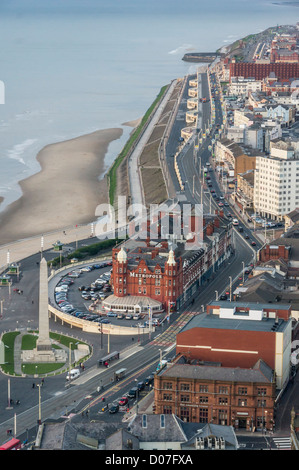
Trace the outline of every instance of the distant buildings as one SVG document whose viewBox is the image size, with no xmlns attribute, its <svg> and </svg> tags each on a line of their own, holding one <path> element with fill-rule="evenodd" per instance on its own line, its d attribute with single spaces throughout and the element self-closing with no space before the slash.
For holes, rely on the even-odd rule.
<svg viewBox="0 0 299 470">
<path fill-rule="evenodd" d="M 271 148 L 271 154 L 268 156 L 260 156 L 256 158 L 256 167 L 254 185 L 254 205 L 255 211 L 263 216 L 278 220 L 282 220 L 284 215 L 292 211 L 298 206 L 299 200 L 299 158 L 290 144 L 282 140 L 277 141 L 272 141 Z"/>
</svg>

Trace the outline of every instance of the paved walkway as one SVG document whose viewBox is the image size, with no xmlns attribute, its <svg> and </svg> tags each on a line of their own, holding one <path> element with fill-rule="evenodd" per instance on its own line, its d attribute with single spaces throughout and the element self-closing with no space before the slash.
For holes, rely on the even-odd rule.
<svg viewBox="0 0 299 470">
<path fill-rule="evenodd" d="M 6 267 L 8 259 L 8 251 L 9 253 L 9 263 L 17 262 L 27 257 L 40 252 L 43 244 L 43 250 L 53 249 L 53 244 L 59 241 L 66 244 L 89 238 L 92 232 L 92 226 L 90 222 L 89 224 L 83 225 L 77 227 L 73 226 L 41 235 L 13 242 L 0 246 L 0 272 L 2 267 Z M 95 228 L 95 222 L 93 226 Z"/>
</svg>

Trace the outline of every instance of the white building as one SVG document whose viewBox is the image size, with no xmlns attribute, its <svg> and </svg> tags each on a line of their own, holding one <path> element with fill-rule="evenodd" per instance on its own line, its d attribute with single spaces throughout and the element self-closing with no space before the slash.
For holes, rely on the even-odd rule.
<svg viewBox="0 0 299 470">
<path fill-rule="evenodd" d="M 271 142 L 270 149 L 270 156 L 256 156 L 256 167 L 254 183 L 254 205 L 255 211 L 263 216 L 278 220 L 282 220 L 285 214 L 294 210 L 299 205 L 299 156 L 287 142 L 281 140 Z"/>
<path fill-rule="evenodd" d="M 241 77 L 231 77 L 231 79 L 229 87 L 229 91 L 230 95 L 239 96 L 248 96 L 249 92 L 261 91 L 262 86 L 262 82 L 253 78 L 246 78 L 239 76 Z"/>
</svg>

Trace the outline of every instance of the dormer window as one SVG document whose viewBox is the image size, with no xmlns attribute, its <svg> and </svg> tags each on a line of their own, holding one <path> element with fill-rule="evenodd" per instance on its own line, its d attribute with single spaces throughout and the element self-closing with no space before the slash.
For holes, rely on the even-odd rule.
<svg viewBox="0 0 299 470">
<path fill-rule="evenodd" d="M 166 415 L 162 414 L 160 416 L 160 428 L 165 428 L 165 416 Z"/>
</svg>

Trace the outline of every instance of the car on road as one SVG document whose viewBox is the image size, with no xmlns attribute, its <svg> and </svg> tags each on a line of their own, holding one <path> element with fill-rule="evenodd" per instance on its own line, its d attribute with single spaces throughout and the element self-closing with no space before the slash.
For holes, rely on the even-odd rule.
<svg viewBox="0 0 299 470">
<path fill-rule="evenodd" d="M 256 246 L 256 242 L 254 241 L 252 241 L 251 244 L 252 246 Z"/>
<path fill-rule="evenodd" d="M 234 218 L 232 222 L 232 223 L 234 226 L 238 226 L 239 224 L 239 223 L 238 219 Z"/>
<path fill-rule="evenodd" d="M 226 294 L 222 294 L 220 297 L 220 300 L 227 300 L 227 295 Z"/>
<path fill-rule="evenodd" d="M 136 397 L 138 393 L 138 388 L 136 387 L 134 387 L 130 389 L 128 393 L 128 398 L 134 398 Z"/>
<path fill-rule="evenodd" d="M 119 406 L 125 406 L 128 402 L 128 397 L 124 396 L 119 400 L 119 403 L 118 401 Z"/>
<path fill-rule="evenodd" d="M 154 375 L 151 375 L 147 377 L 144 381 L 145 385 L 147 385 L 151 384 L 154 380 Z"/>
<path fill-rule="evenodd" d="M 109 413 L 112 414 L 117 413 L 119 410 L 119 405 L 117 404 L 113 404 L 109 409 Z"/>
<path fill-rule="evenodd" d="M 142 381 L 138 382 L 137 385 L 138 391 L 142 391 L 145 387 L 145 383 Z"/>
</svg>

